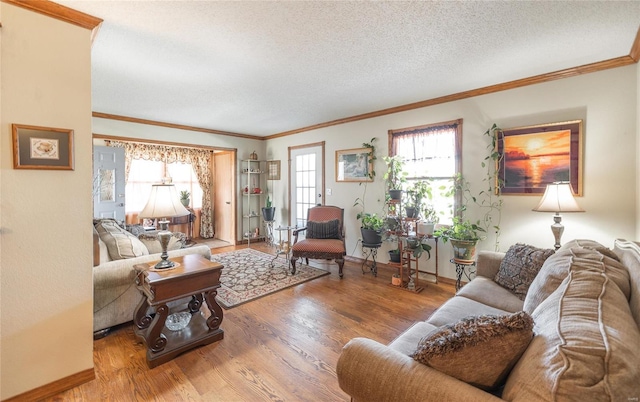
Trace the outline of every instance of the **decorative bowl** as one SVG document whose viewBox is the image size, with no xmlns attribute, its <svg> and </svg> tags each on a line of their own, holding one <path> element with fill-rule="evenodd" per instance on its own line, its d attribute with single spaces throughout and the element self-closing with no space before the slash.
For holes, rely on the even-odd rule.
<svg viewBox="0 0 640 402">
<path fill-rule="evenodd" d="M 165 325 L 167 328 L 173 331 L 178 331 L 184 329 L 189 323 L 191 319 L 191 314 L 187 312 L 180 312 L 178 313 L 174 313 L 169 315 L 166 320 Z"/>
</svg>

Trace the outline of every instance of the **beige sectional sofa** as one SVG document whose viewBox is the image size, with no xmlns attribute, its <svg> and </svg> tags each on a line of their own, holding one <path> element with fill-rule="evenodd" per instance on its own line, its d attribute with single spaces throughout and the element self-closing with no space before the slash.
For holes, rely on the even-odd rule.
<svg viewBox="0 0 640 402">
<path fill-rule="evenodd" d="M 135 284 L 134 264 L 147 263 L 160 260 L 161 248 L 159 242 L 148 235 L 135 236 L 122 228 L 112 220 L 101 220 L 94 223 L 94 263 L 93 272 L 94 294 L 94 333 L 98 336 L 103 335 L 110 327 L 127 322 L 132 320 L 134 311 L 142 297 Z M 178 233 L 170 240 L 168 253 L 169 258 L 192 254 L 200 254 L 209 260 L 211 256 L 210 248 L 205 245 L 183 248 L 185 235 Z"/>
<path fill-rule="evenodd" d="M 493 400 L 528 401 L 628 401 L 640 399 L 640 244 L 616 239 L 614 251 L 590 240 L 573 240 L 546 259 L 522 300 L 495 282 L 504 254 L 492 252 L 480 252 L 477 261 L 477 276 L 425 321 L 416 323 L 388 345 L 364 338 L 355 338 L 345 345 L 337 365 L 337 373 L 340 387 L 356 401 L 489 401 Z M 534 319 L 533 337 L 521 356 L 517 356 L 505 374 L 506 380 L 502 386 L 487 391 L 457 379 L 455 373 L 446 374 L 411 358 L 422 338 L 451 327 L 447 325 L 473 315 L 505 315 L 523 310 Z M 466 357 L 464 348 L 451 360 L 462 358 L 467 368 L 488 369 L 487 364 L 470 351 Z"/>
</svg>

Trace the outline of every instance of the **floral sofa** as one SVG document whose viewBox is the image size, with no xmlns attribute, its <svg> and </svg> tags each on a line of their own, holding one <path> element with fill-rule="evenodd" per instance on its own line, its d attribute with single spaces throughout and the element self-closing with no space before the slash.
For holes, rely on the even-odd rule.
<svg viewBox="0 0 640 402">
<path fill-rule="evenodd" d="M 506 253 L 480 252 L 477 261 L 477 276 L 424 322 L 417 322 L 387 346 L 365 338 L 354 338 L 345 345 L 337 364 L 339 386 L 356 401 L 572 401 L 636 401 L 640 396 L 640 243 L 616 240 L 613 251 L 591 240 L 574 240 L 566 244 L 550 256 L 538 258 L 545 251 L 511 252 L 513 247 Z M 506 260 L 524 260 L 522 277 L 511 275 L 514 271 Z M 536 260 L 541 263 L 534 275 L 526 273 L 528 265 L 536 265 Z"/>
<path fill-rule="evenodd" d="M 137 228 L 131 228 L 132 232 L 126 230 L 117 222 L 111 219 L 94 220 L 94 263 L 93 272 L 94 294 L 94 333 L 96 337 L 105 335 L 110 327 L 127 322 L 132 320 L 134 311 L 142 297 L 135 284 L 135 277 L 134 264 L 147 263 L 160 260 L 161 248 L 160 243 L 155 234 L 146 232 L 135 235 Z M 169 243 L 168 250 L 169 258 L 192 254 L 200 254 L 210 260 L 211 255 L 209 246 L 204 245 L 185 248 L 185 235 L 181 233 L 174 233 Z"/>
</svg>

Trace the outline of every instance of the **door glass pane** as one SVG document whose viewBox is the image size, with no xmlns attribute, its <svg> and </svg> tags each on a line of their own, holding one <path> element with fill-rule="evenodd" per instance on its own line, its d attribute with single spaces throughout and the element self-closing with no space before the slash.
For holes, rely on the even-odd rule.
<svg viewBox="0 0 640 402">
<path fill-rule="evenodd" d="M 111 169 L 99 169 L 99 179 L 100 177 L 99 189 L 100 201 L 115 201 L 115 170 Z"/>
</svg>

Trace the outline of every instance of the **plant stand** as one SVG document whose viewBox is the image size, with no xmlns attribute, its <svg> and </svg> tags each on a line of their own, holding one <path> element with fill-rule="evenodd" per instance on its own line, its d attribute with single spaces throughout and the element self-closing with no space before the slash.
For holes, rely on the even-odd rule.
<svg viewBox="0 0 640 402">
<path fill-rule="evenodd" d="M 374 277 L 377 277 L 377 261 L 376 261 L 378 249 L 381 247 L 381 244 L 372 244 L 362 243 L 362 253 L 365 257 L 361 267 L 363 275 L 366 273 L 371 272 Z M 368 261 L 371 256 L 371 262 Z"/>
<path fill-rule="evenodd" d="M 457 279 L 456 282 L 456 292 L 462 287 L 461 280 L 464 274 L 469 282 L 472 278 L 470 277 L 476 273 L 476 261 L 467 262 L 463 262 L 452 259 L 449 261 L 455 265 Z M 468 266 L 468 272 L 465 270 Z"/>
</svg>

